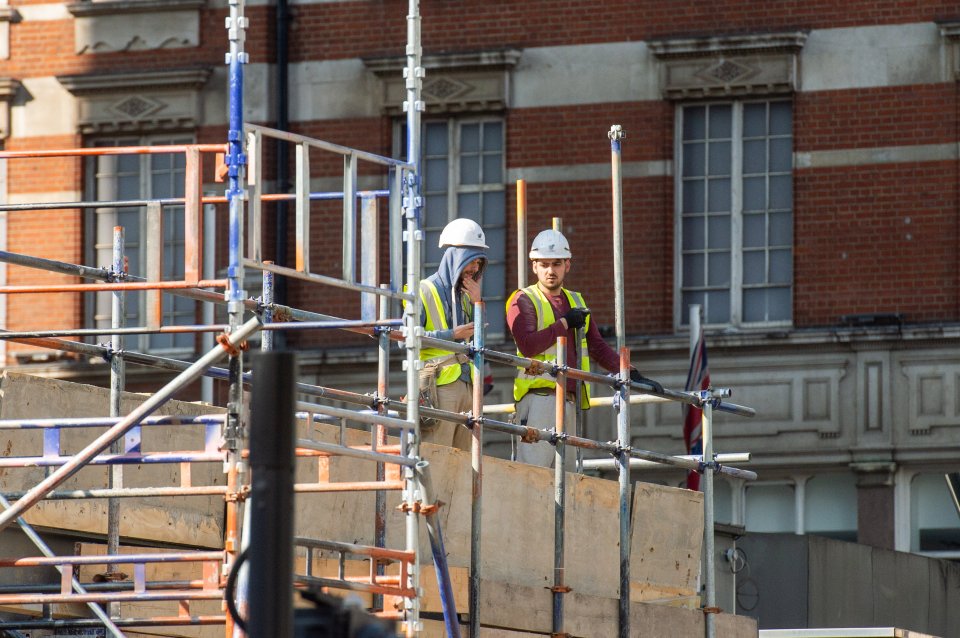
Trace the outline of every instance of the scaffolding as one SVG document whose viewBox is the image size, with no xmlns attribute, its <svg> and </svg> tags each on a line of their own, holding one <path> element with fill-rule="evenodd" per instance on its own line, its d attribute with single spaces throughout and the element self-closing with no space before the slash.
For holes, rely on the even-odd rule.
<svg viewBox="0 0 960 638">
<path fill-rule="evenodd" d="M 753 480 L 755 473 L 726 466 L 712 453 L 711 424 L 714 409 L 751 417 L 752 409 L 728 402 L 729 390 L 660 391 L 630 380 L 630 352 L 625 343 L 620 147 L 623 131 L 616 125 L 610 130 L 613 212 L 618 375 L 604 375 L 566 366 L 566 339 L 558 339 L 555 363 L 494 351 L 485 345 L 483 302 L 474 305 L 475 336 L 469 344 L 425 337 L 420 321 L 419 288 L 423 201 L 420 191 L 421 44 L 418 1 L 409 1 L 406 69 L 406 161 L 242 122 L 245 17 L 242 3 L 231 1 L 228 21 L 230 118 L 227 144 L 94 148 L 0 153 L 0 159 L 13 161 L 164 153 L 184 157 L 184 197 L 2 205 L 0 211 L 144 209 L 146 270 L 142 277 L 127 272 L 124 227 L 114 228 L 112 264 L 107 268 L 67 263 L 39 256 L 0 251 L 0 261 L 95 282 L 1 287 L 2 294 L 111 293 L 111 327 L 1 332 L 3 340 L 104 359 L 110 363 L 110 416 L 91 418 L 43 418 L 0 421 L 0 430 L 42 431 L 42 454 L 0 458 L 0 469 L 46 468 L 42 481 L 1 497 L 0 531 L 17 522 L 43 556 L 0 558 L 0 568 L 49 567 L 60 571 L 60 584 L 0 588 L 0 605 L 43 605 L 39 617 L 0 620 L 0 630 L 102 627 L 114 637 L 134 627 L 223 625 L 227 638 L 240 634 L 250 606 L 240 568 L 246 553 L 255 553 L 247 527 L 251 518 L 250 425 L 243 388 L 274 382 L 244 368 L 245 343 L 260 332 L 262 351 L 273 351 L 275 331 L 343 330 L 375 337 L 378 356 L 377 391 L 369 395 L 295 381 L 286 388 L 307 399 L 294 401 L 299 418 L 338 425 L 337 443 L 301 438 L 296 441 L 296 460 L 317 462 L 316 480 L 293 484 L 294 493 L 375 492 L 374 544 L 365 545 L 334 539 L 294 538 L 305 568 L 293 576 L 298 587 L 339 589 L 372 594 L 371 612 L 400 621 L 405 637 L 421 632 L 421 517 L 430 541 L 447 635 L 461 636 L 429 467 L 419 450 L 421 417 L 441 418 L 471 429 L 471 502 L 468 636 L 479 636 L 480 618 L 484 431 L 502 432 L 526 442 L 545 441 L 555 446 L 553 635 L 564 635 L 565 568 L 566 446 L 578 448 L 577 471 L 582 471 L 581 449 L 610 455 L 619 476 L 619 636 L 630 633 L 630 472 L 635 462 L 654 463 L 704 473 L 706 555 L 712 557 L 714 472 Z M 486 363 L 538 370 L 557 378 L 557 418 L 554 430 L 541 430 L 490 417 L 480 383 L 474 384 L 472 412 L 455 414 L 390 397 L 389 379 L 392 343 L 404 347 L 405 397 L 419 397 L 420 348 L 432 347 L 467 356 L 478 379 Z M 222 497 L 224 513 L 223 549 L 120 553 L 119 501 L 154 497 Z M 56 556 L 23 518 L 25 512 L 45 500 L 107 499 L 107 547 L 105 555 Z M 703 410 L 703 457 L 675 456 L 634 448 L 630 437 L 631 394 L 643 401 L 674 401 Z M 564 429 L 566 379 L 612 387 L 617 438 L 601 442 Z M 279 276 L 359 294 L 359 319 L 347 319 L 275 303 L 274 281 Z M 312 202 L 342 201 L 343 271 L 336 276 L 312 271 L 310 248 Z M 294 266 L 263 261 L 263 203 L 293 200 L 296 218 Z M 216 333 L 216 344 L 192 362 L 124 349 L 125 335 Z M 178 392 L 204 376 L 228 382 L 226 409 L 193 416 L 160 416 L 155 413 Z M 204 208 L 225 205 L 228 210 L 226 279 L 213 279 L 204 270 Z M 271 139 L 295 147 L 294 193 L 264 193 L 263 152 Z M 163 325 L 164 293 L 226 308 L 226 324 Z M 121 409 L 127 365 L 151 366 L 176 375 L 125 416 Z M 171 207 L 184 208 L 183 278 L 163 280 L 163 212 Z M 171 427 L 201 429 L 201 450 L 144 451 L 144 432 Z M 180 485 L 137 487 L 124 486 L 123 466 L 170 464 L 180 467 Z M 311 167 L 317 153 L 335 156 L 343 163 L 342 190 L 333 193 L 311 191 Z M 386 547 L 386 492 L 400 491 L 405 520 L 404 548 Z M 348 456 L 376 465 L 373 481 L 332 481 L 328 459 Z M 124 618 L 117 610 L 122 603 L 177 600 L 179 615 Z M 173 581 L 149 578 L 153 564 L 178 562 L 202 564 L 203 578 Z M 66 482 L 93 465 L 109 468 L 108 486 L 65 488 Z M 125 326 L 125 292 L 145 291 L 144 326 Z M 715 599 L 711 561 L 704 573 L 707 636 L 714 636 Z M 193 484 L 191 467 L 199 463 L 223 467 L 223 484 Z M 77 452 L 65 453 L 61 433 L 93 428 L 100 432 Z M 210 168 L 228 178 L 225 196 L 203 195 L 202 174 Z M 526 187 L 518 183 L 518 256 L 526 252 Z M 61 602 L 87 604 L 91 617 L 56 618 L 47 611 Z M 357 188 L 362 164 L 382 175 L 387 188 L 367 191 Z M 337 555 L 340 566 L 336 579 L 314 573 L 318 553 Z M 375 249 L 358 254 L 356 245 L 374 245 L 387 232 L 390 263 L 381 269 Z M 191 601 L 225 601 L 231 613 L 192 614 Z M 244 288 L 246 270 L 262 273 L 260 296 L 252 297 Z M 344 569 L 348 556 L 370 560 L 368 572 L 360 577 Z M 80 582 L 74 570 L 93 565 L 105 568 L 98 581 Z M 369 431 L 369 443 L 360 446 L 347 442 L 350 423 Z M 96 345 L 70 339 L 109 336 L 109 345 Z M 377 223 L 382 205 L 387 206 L 388 228 L 380 230 Z M 525 286 L 525 261 L 518 257 L 518 285 Z M 132 579 L 122 578 L 121 565 L 133 568 Z M 403 601 L 393 611 L 385 599 Z"/>
</svg>

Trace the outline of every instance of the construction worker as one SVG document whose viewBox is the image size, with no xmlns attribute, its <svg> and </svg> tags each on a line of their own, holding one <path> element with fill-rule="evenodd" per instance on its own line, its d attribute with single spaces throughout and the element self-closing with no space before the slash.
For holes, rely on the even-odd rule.
<svg viewBox="0 0 960 638">
<path fill-rule="evenodd" d="M 467 341 L 474 335 L 473 304 L 481 299 L 482 275 L 487 262 L 485 236 L 480 226 L 471 219 L 455 219 L 446 226 L 440 235 L 439 247 L 445 249 L 436 273 L 421 281 L 419 291 L 422 305 L 421 320 L 426 336 L 452 341 Z M 472 407 L 471 367 L 467 356 L 435 348 L 423 347 L 420 356 L 425 365 L 420 374 L 422 402 L 437 408 L 457 413 L 470 411 Z M 466 450 L 471 448 L 471 431 L 466 426 L 443 421 L 424 419 L 421 423 L 421 440 Z"/>
<path fill-rule="evenodd" d="M 565 289 L 563 285 L 571 267 L 571 254 L 568 241 L 561 232 L 552 229 L 542 231 L 533 240 L 529 256 L 537 283 L 512 293 L 507 302 L 507 323 L 521 356 L 551 362 L 555 361 L 557 337 L 567 337 L 567 366 L 589 371 L 591 358 L 607 371 L 619 373 L 619 356 L 602 338 L 581 294 Z M 521 424 L 540 429 L 554 429 L 556 416 L 556 379 L 550 374 L 530 375 L 521 367 L 514 383 L 514 399 L 516 403 L 516 416 Z M 544 441 L 531 444 L 521 443 L 517 451 L 518 461 L 551 468 L 555 457 L 553 446 Z M 566 385 L 565 431 L 572 434 L 576 415 L 574 400 L 577 381 L 568 378 Z M 662 392 L 661 384 L 643 377 L 637 370 L 631 369 L 631 380 L 648 384 L 656 391 Z M 581 395 L 581 407 L 589 409 L 589 397 L 585 383 Z"/>
</svg>

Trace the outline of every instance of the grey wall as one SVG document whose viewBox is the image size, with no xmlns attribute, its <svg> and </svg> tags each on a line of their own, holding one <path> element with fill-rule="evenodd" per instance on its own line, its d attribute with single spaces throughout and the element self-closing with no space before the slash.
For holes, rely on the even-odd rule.
<svg viewBox="0 0 960 638">
<path fill-rule="evenodd" d="M 748 534 L 737 541 L 738 546 L 746 554 L 748 566 L 737 577 L 737 613 L 756 618 L 760 629 L 868 627 L 897 627 L 939 636 L 954 636 L 960 624 L 960 566 L 953 562 L 886 550 L 814 536 L 801 536 L 789 534 Z"/>
</svg>

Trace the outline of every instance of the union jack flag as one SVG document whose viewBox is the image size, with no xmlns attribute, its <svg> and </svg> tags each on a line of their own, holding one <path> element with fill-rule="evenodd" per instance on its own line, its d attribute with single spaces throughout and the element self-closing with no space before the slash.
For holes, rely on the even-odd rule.
<svg viewBox="0 0 960 638">
<path fill-rule="evenodd" d="M 685 386 L 686 391 L 706 390 L 710 387 L 710 381 L 707 354 L 702 328 L 692 354 L 691 362 Z M 685 413 L 684 418 L 683 433 L 687 454 L 694 455 L 703 455 L 701 424 L 702 420 L 702 411 L 698 408 L 684 404 Z M 699 490 L 700 484 L 700 474 L 694 471 L 689 471 L 687 478 L 687 488 L 691 490 Z"/>
</svg>

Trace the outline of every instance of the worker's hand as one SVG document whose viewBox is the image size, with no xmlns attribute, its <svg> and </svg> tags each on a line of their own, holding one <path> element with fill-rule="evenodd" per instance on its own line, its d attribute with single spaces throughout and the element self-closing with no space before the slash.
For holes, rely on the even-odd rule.
<svg viewBox="0 0 960 638">
<path fill-rule="evenodd" d="M 454 340 L 463 340 L 472 338 L 474 331 L 474 323 L 470 322 L 456 327 L 453 332 Z"/>
<path fill-rule="evenodd" d="M 631 369 L 630 374 L 630 378 L 632 382 L 648 385 L 652 388 L 654 392 L 662 394 L 664 390 L 661 384 L 654 380 L 644 377 L 637 369 Z"/>
<path fill-rule="evenodd" d="M 462 290 L 470 300 L 471 303 L 478 303 L 482 298 L 481 288 L 482 289 L 481 279 L 476 280 L 471 277 L 464 277 L 462 281 Z"/>
<path fill-rule="evenodd" d="M 578 329 L 584 327 L 589 313 L 588 311 L 578 308 L 573 308 L 565 314 L 563 318 L 569 328 Z"/>
</svg>

